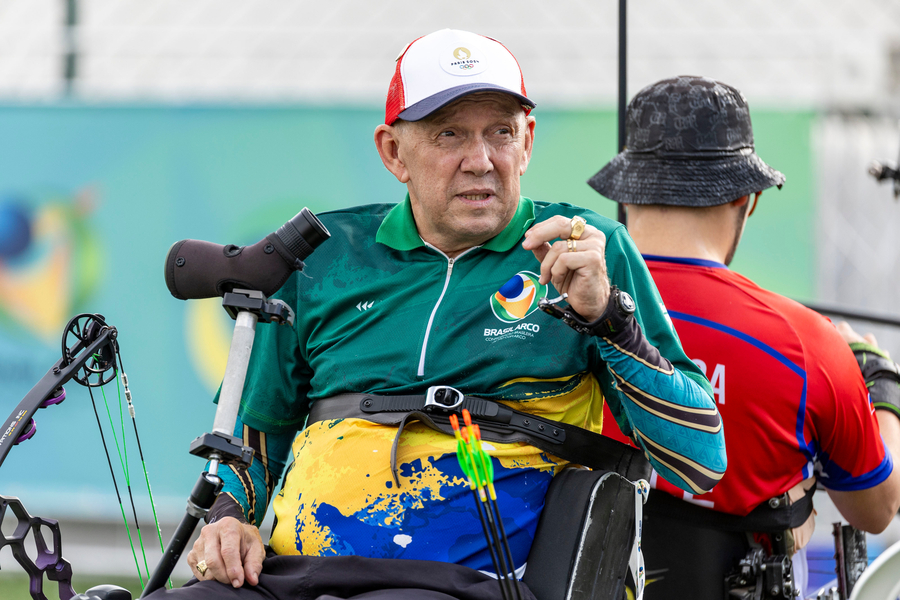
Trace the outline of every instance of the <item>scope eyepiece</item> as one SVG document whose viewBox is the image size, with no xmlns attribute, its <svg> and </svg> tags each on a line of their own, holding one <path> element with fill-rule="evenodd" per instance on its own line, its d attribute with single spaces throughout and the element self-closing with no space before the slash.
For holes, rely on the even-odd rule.
<svg viewBox="0 0 900 600">
<path fill-rule="evenodd" d="M 330 237 L 328 230 L 314 214 L 304 207 L 297 215 L 287 222 L 276 231 L 275 235 L 297 259 L 303 260 L 312 254 L 313 250 Z"/>
</svg>

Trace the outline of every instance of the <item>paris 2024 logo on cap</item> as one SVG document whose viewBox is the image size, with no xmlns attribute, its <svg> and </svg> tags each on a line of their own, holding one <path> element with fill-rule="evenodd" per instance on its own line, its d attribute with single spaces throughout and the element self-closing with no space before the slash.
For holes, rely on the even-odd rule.
<svg viewBox="0 0 900 600">
<path fill-rule="evenodd" d="M 479 74 L 485 71 L 488 65 L 483 52 L 474 43 L 467 46 L 459 46 L 455 47 L 449 52 L 445 51 L 442 56 L 440 64 L 444 71 L 452 75 L 459 76 L 469 76 Z"/>
<path fill-rule="evenodd" d="M 522 271 L 514 276 L 508 281 L 490 298 L 491 308 L 498 319 L 506 323 L 513 323 L 521 320 L 537 310 L 539 299 L 546 298 L 548 291 L 547 285 L 539 283 L 539 276 L 532 272 Z"/>
</svg>

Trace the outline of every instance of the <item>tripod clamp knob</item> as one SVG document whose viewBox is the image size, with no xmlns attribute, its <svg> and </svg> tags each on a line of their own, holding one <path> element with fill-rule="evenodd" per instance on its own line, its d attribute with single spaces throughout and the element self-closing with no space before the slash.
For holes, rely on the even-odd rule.
<svg viewBox="0 0 900 600">
<path fill-rule="evenodd" d="M 242 463 L 249 466 L 254 454 L 254 449 L 243 445 L 241 438 L 233 436 L 225 436 L 219 433 L 205 433 L 191 442 L 189 449 L 190 454 L 209 459 L 216 453 L 224 464 Z"/>
<path fill-rule="evenodd" d="M 249 311 L 258 316 L 260 322 L 293 325 L 294 321 L 294 312 L 286 303 L 278 299 L 270 300 L 260 291 L 237 288 L 223 295 L 223 307 L 232 319 L 237 319 L 238 312 Z"/>
</svg>

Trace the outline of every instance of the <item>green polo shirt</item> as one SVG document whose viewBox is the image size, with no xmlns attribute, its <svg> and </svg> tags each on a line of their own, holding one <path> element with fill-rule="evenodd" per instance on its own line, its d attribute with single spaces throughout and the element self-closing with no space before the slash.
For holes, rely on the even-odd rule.
<svg viewBox="0 0 900 600">
<path fill-rule="evenodd" d="M 644 262 L 621 224 L 576 206 L 536 202 L 524 197 L 508 227 L 485 244 L 451 260 L 425 244 L 418 235 L 408 197 L 398 205 L 367 205 L 318 215 L 333 236 L 308 257 L 305 271 L 293 275 L 276 296 L 287 302 L 297 312 L 295 327 L 259 326 L 240 410 L 245 424 L 269 433 L 301 430 L 311 402 L 348 392 L 391 394 L 424 392 L 431 385 L 451 385 L 464 392 L 491 398 L 518 399 L 561 391 L 552 381 L 581 372 L 594 371 L 606 392 L 612 392 L 611 377 L 603 367 L 597 339 L 579 335 L 566 325 L 536 309 L 536 298 L 526 317 L 515 321 L 498 316 L 493 295 L 518 273 L 539 274 L 540 266 L 532 252 L 520 248 L 524 233 L 533 222 L 556 215 L 581 216 L 607 236 L 606 258 L 610 281 L 631 294 L 638 306 L 635 315 L 648 341 L 684 373 L 705 387 L 708 383 L 682 349 Z M 552 285 L 538 292 L 555 297 Z"/>
<path fill-rule="evenodd" d="M 402 489 L 393 488 L 389 452 L 396 429 L 351 418 L 319 422 L 302 429 L 311 404 L 345 393 L 422 394 L 432 385 L 450 385 L 463 392 L 507 403 L 514 408 L 600 432 L 605 398 L 624 431 L 635 433 L 659 474 L 697 494 L 684 459 L 699 471 L 724 472 L 725 454 L 722 433 L 698 431 L 645 408 L 651 403 L 664 404 L 663 413 L 686 405 L 691 411 L 715 411 L 708 382 L 684 353 L 641 256 L 621 224 L 576 206 L 538 202 L 523 197 L 511 222 L 494 238 L 451 259 L 422 241 L 417 232 L 408 197 L 401 204 L 361 206 L 317 215 L 333 235 L 308 258 L 306 270 L 294 274 L 276 295 L 296 311 L 295 326 L 259 325 L 241 404 L 240 421 L 270 436 L 269 454 L 293 441 L 293 465 L 274 504 L 278 523 L 269 542 L 277 553 L 340 554 L 444 560 L 481 568 L 478 556 L 465 553 L 462 542 L 445 547 L 442 538 L 471 535 L 480 540 L 478 518 L 465 507 L 470 497 L 455 460 L 455 440 L 414 422 L 405 429 L 397 452 Z M 557 296 L 554 288 L 538 283 L 539 261 L 520 245 L 530 224 L 558 215 L 581 216 L 607 236 L 606 259 L 610 281 L 633 296 L 637 306 L 635 315 L 647 340 L 678 369 L 664 371 L 622 348 L 579 333 L 536 308 L 539 298 Z M 524 444 L 492 444 L 489 452 L 497 461 L 497 492 L 513 504 L 519 541 L 514 553 L 526 555 L 550 478 L 565 462 Z M 225 488 L 243 501 L 242 482 L 228 480 Z M 643 403 L 633 401 L 638 388 L 646 394 Z M 624 384 L 636 386 L 623 394 Z"/>
</svg>

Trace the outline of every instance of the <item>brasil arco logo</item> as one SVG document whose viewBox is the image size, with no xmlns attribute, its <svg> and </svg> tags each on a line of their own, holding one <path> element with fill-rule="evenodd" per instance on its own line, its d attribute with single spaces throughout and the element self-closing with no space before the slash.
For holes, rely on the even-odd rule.
<svg viewBox="0 0 900 600">
<path fill-rule="evenodd" d="M 531 272 L 523 271 L 516 274 L 499 289 L 490 299 L 491 307 L 496 317 L 503 322 L 512 323 L 523 319 L 538 309 L 539 300 L 546 297 L 548 292 L 547 285 L 539 284 L 539 276 Z"/>
</svg>

